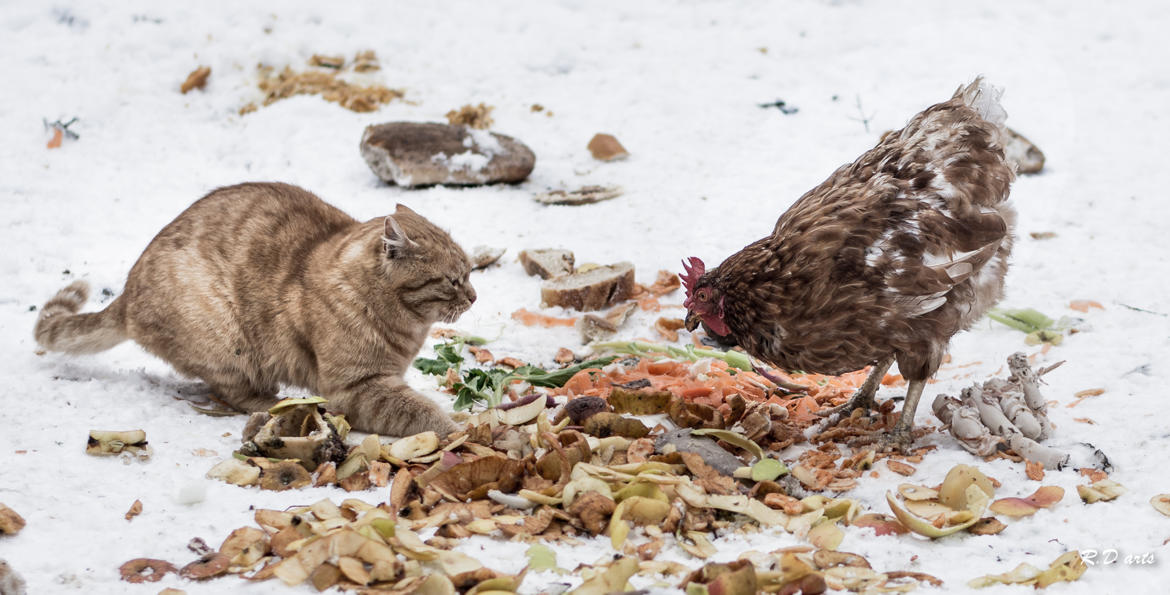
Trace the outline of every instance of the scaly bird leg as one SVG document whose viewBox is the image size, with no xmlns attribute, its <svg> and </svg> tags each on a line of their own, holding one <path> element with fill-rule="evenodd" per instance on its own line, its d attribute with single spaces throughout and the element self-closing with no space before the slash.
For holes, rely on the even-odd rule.
<svg viewBox="0 0 1170 595">
<path fill-rule="evenodd" d="M 909 451 L 914 439 L 912 432 L 916 409 L 926 384 L 926 380 L 910 380 L 902 412 L 897 423 L 891 431 L 883 436 L 879 441 L 885 448 L 896 449 L 905 452 Z"/>
<path fill-rule="evenodd" d="M 825 426 L 834 426 L 841 416 L 849 413 L 856 409 L 863 408 L 867 410 L 872 409 L 875 403 L 874 397 L 886 373 L 894 362 L 895 356 L 891 355 L 886 358 L 877 362 L 873 367 L 862 385 L 848 402 L 844 404 L 818 413 L 822 416 L 830 417 L 830 421 Z"/>
</svg>

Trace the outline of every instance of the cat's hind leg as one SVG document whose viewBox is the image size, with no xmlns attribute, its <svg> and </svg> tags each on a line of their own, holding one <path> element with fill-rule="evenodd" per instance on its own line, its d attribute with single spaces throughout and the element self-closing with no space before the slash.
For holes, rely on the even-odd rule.
<svg viewBox="0 0 1170 595">
<path fill-rule="evenodd" d="M 277 387 L 259 389 L 246 382 L 227 383 L 223 382 L 209 382 L 212 398 L 220 401 L 240 411 L 248 413 L 266 411 L 276 404 Z"/>
<path fill-rule="evenodd" d="M 427 431 L 434 431 L 442 438 L 459 428 L 445 411 L 437 404 L 408 386 L 401 378 L 382 375 L 368 378 L 356 384 L 342 388 L 324 395 L 329 401 L 326 408 L 343 413 L 353 428 L 360 431 L 392 436 L 407 436 Z"/>
</svg>

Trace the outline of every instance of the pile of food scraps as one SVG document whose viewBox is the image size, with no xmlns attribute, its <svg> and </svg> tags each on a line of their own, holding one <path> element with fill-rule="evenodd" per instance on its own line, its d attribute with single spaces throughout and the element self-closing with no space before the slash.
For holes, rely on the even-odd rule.
<svg viewBox="0 0 1170 595">
<path fill-rule="evenodd" d="M 847 490 L 881 458 L 892 471 L 909 476 L 927 448 L 907 456 L 844 447 L 842 438 L 887 429 L 897 418 L 888 400 L 874 417 L 858 412 L 810 439 L 814 446 L 785 462 L 776 453 L 804 439 L 784 396 L 740 354 L 630 343 L 611 349 L 622 353 L 546 370 L 513 361 L 503 367 L 476 338 L 449 336 L 419 368 L 451 382 L 449 389 L 477 392 L 471 403 L 497 405 L 467 415 L 465 430 L 443 439 L 429 432 L 385 443 L 375 434 L 348 446 L 344 418 L 327 414 L 322 398 L 289 400 L 251 419 L 240 451 L 208 474 L 230 483 L 278 490 L 333 483 L 357 492 L 389 483 L 389 497 L 374 503 L 353 499 L 255 514 L 256 526 L 236 529 L 218 550 L 196 548 L 197 559 L 181 569 L 163 560 L 132 559 L 122 571 L 129 581 L 155 580 L 172 571 L 197 581 L 236 573 L 243 578 L 376 592 L 474 593 L 518 590 L 529 572 L 546 571 L 579 575 L 583 581 L 573 593 L 599 594 L 628 589 L 631 578 L 642 587 L 676 587 L 699 593 L 820 592 L 828 589 L 905 590 L 918 583 L 941 584 L 935 577 L 906 571 L 878 572 L 862 557 L 840 551 L 847 525 L 872 529 L 878 535 L 919 534 L 933 539 L 964 532 L 988 535 L 1011 529 L 995 515 L 1014 519 L 1060 504 L 1065 494 L 1056 486 L 1043 486 L 1031 495 L 993 499 L 998 482 L 971 466 L 957 465 L 938 486 L 903 484 L 886 496 L 892 517 L 864 509 L 859 501 L 822 494 Z M 764 553 L 749 552 L 736 561 L 695 567 L 658 559 L 662 549 L 674 545 L 700 561 L 715 555 L 714 533 L 786 532 L 809 543 Z M 476 535 L 529 543 L 527 567 L 519 573 L 502 573 L 455 549 L 463 539 Z M 1032 567 L 972 580 L 971 586 L 1013 581 L 1041 586 L 1080 577 L 1085 565 L 1071 551 L 1045 570 Z M 590 537 L 604 537 L 614 552 L 598 565 L 561 570 L 548 543 L 575 545 Z M 1096 478 L 1077 492 L 1085 502 L 1105 502 L 1125 491 L 1111 480 Z M 693 383 L 707 380 L 713 388 L 703 393 Z M 1170 495 L 1153 506 L 1170 511 Z M 464 349 L 474 354 L 475 364 L 464 362 Z"/>
<path fill-rule="evenodd" d="M 604 593 L 623 589 L 632 576 L 641 575 L 660 587 L 720 582 L 714 565 L 695 575 L 688 566 L 656 560 L 658 552 L 672 542 L 699 560 L 715 555 L 712 532 L 774 530 L 791 532 L 813 546 L 782 550 L 736 564 L 738 593 L 772 592 L 817 584 L 833 588 L 890 586 L 935 578 L 911 573 L 878 573 L 858 556 L 834 552 L 845 537 L 842 524 L 897 523 L 877 515 L 863 515 L 857 501 L 814 494 L 800 499 L 788 494 L 785 465 L 742 434 L 724 429 L 650 430 L 633 417 L 610 411 L 584 411 L 568 406 L 591 396 L 550 407 L 547 398 L 533 399 L 508 409 L 492 408 L 473 415 L 466 430 L 442 440 L 429 432 L 385 444 L 373 434 L 344 454 L 360 474 L 376 464 L 387 465 L 393 478 L 388 500 L 373 505 L 353 498 L 338 505 L 328 500 L 285 511 L 257 510 L 256 526 L 237 529 L 217 551 L 209 548 L 177 573 L 201 580 L 235 573 L 250 580 L 280 579 L 291 586 L 309 581 L 320 590 L 334 586 L 392 592 L 453 592 L 515 591 L 526 575 L 498 573 L 452 548 L 471 535 L 573 544 L 588 536 L 605 535 L 616 553 L 611 562 L 595 569 L 577 569 L 585 579 L 577 593 Z M 321 401 L 303 398 L 275 406 L 264 425 L 241 450 L 260 450 L 260 455 L 228 459 L 256 467 L 261 487 L 276 468 L 272 447 L 297 435 L 264 437 L 278 428 L 309 428 L 305 420 L 325 415 Z M 123 572 L 129 581 L 156 580 L 177 567 L 165 561 L 130 560 Z M 531 548 L 529 570 L 557 568 L 550 549 Z M 311 474 L 314 481 L 331 474 L 332 461 L 325 461 Z"/>
<path fill-rule="evenodd" d="M 775 371 L 768 373 L 774 378 L 779 377 L 788 386 L 800 387 L 800 394 L 794 395 L 767 377 L 758 373 L 750 358 L 740 351 L 720 351 L 689 346 L 685 348 L 634 341 L 598 344 L 596 349 L 636 355 L 635 363 L 607 368 L 600 374 L 590 371 L 579 373 L 565 385 L 559 393 L 571 397 L 585 395 L 607 397 L 614 387 L 647 386 L 655 390 L 666 391 L 690 402 L 727 411 L 730 397 L 737 395 L 749 401 L 771 403 L 787 408 L 789 421 L 802 428 L 807 427 L 820 419 L 819 412 L 845 402 L 864 381 L 869 368 L 837 376 L 799 373 L 791 374 Z"/>
</svg>

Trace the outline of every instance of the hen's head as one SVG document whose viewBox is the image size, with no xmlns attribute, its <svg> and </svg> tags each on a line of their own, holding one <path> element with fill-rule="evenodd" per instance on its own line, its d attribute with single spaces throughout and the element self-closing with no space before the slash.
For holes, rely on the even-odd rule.
<svg viewBox="0 0 1170 595">
<path fill-rule="evenodd" d="M 732 332 L 724 321 L 724 297 L 719 289 L 713 285 L 713 276 L 705 274 L 705 266 L 701 259 L 692 257 L 683 262 L 684 274 L 680 276 L 686 292 L 684 304 L 688 311 L 686 319 L 686 328 L 691 331 L 695 330 L 702 321 L 712 331 L 724 337 Z"/>
</svg>

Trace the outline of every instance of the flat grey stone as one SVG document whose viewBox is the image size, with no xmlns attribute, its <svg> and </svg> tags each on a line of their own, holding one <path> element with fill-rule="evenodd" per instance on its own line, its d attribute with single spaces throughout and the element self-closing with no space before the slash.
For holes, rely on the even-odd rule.
<svg viewBox="0 0 1170 595">
<path fill-rule="evenodd" d="M 360 146 L 362 155 L 375 174 L 384 181 L 406 187 L 436 185 L 480 185 L 496 183 L 516 183 L 524 180 L 534 168 L 535 155 L 526 145 L 510 137 L 464 126 L 433 123 L 393 122 L 366 127 Z"/>
</svg>

